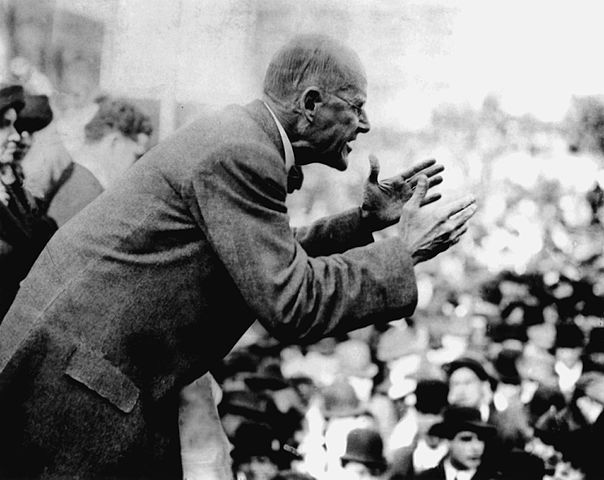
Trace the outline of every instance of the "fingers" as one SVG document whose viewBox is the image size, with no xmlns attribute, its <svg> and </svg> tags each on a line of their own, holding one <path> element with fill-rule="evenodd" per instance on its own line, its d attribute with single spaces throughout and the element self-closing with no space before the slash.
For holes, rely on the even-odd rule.
<svg viewBox="0 0 604 480">
<path fill-rule="evenodd" d="M 446 208 L 444 213 L 446 218 L 450 218 L 459 213 L 466 210 L 471 211 L 472 216 L 476 209 L 475 205 L 475 199 L 473 195 L 469 194 L 449 204 Z M 473 206 L 473 209 L 468 208 Z"/>
<path fill-rule="evenodd" d="M 422 207 L 433 203 L 439 200 L 442 196 L 440 193 L 435 193 L 433 194 L 428 195 L 422 200 L 421 205 Z M 431 185 L 429 184 L 427 189 L 431 188 Z"/>
<path fill-rule="evenodd" d="M 407 170 L 402 173 L 403 178 L 408 179 L 413 176 L 417 174 L 423 170 L 427 169 L 436 163 L 436 159 L 429 159 L 421 162 L 413 166 Z"/>
<path fill-rule="evenodd" d="M 368 180 L 371 183 L 378 183 L 378 178 L 380 170 L 380 167 L 378 159 L 372 154 L 369 155 L 370 168 L 370 172 Z"/>
<path fill-rule="evenodd" d="M 477 209 L 475 205 L 472 204 L 467 207 L 454 215 L 447 220 L 446 223 L 448 225 L 450 232 L 450 239 L 454 239 L 460 237 L 467 229 L 467 223 L 469 220 L 475 213 Z"/>
<path fill-rule="evenodd" d="M 426 169 L 419 173 L 426 175 L 430 179 L 434 177 L 444 171 L 444 165 L 438 164 Z M 410 177 L 405 177 L 413 186 L 417 180 L 418 174 L 415 174 Z M 442 178 L 441 176 L 437 178 Z"/>
<path fill-rule="evenodd" d="M 417 185 L 409 202 L 412 207 L 418 208 L 421 206 L 422 202 L 425 198 L 428 188 L 428 178 L 424 175 L 420 175 L 417 182 Z"/>
</svg>

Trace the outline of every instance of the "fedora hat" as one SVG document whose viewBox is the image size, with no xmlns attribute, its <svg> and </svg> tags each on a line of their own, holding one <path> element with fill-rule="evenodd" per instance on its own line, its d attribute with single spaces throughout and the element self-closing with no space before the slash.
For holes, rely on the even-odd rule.
<svg viewBox="0 0 604 480">
<path fill-rule="evenodd" d="M 354 461 L 369 466 L 385 469 L 387 465 L 386 459 L 383 454 L 383 441 L 378 431 L 372 429 L 362 428 L 358 428 L 350 431 L 347 437 L 346 444 L 346 450 L 344 454 L 340 459 L 344 462 Z"/>
<path fill-rule="evenodd" d="M 481 438 L 486 438 L 492 436 L 496 431 L 492 425 L 482 421 L 480 411 L 476 408 L 457 406 L 448 406 L 443 413 L 443 421 L 434 425 L 431 431 L 433 435 L 443 438 L 450 439 L 454 438 L 457 433 L 464 431 L 468 431 L 476 433 Z"/>
</svg>

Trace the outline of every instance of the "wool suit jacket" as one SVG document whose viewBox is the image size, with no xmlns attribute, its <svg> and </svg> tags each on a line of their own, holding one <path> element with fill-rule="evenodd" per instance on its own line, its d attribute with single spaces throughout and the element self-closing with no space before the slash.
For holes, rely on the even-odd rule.
<svg viewBox="0 0 604 480">
<path fill-rule="evenodd" d="M 108 189 L 57 232 L 40 255 L 0 327 L 0 476 L 56 477 L 177 478 L 181 475 L 178 439 L 178 391 L 213 367 L 232 347 L 256 318 L 276 337 L 287 342 L 311 341 L 379 321 L 388 321 L 412 314 L 418 299 L 413 268 L 409 253 L 397 237 L 373 243 L 357 208 L 295 232 L 290 229 L 285 201 L 287 176 L 283 146 L 274 121 L 262 101 L 243 106 L 231 106 L 218 113 L 202 117 L 152 149 L 130 169 L 122 181 Z"/>
</svg>

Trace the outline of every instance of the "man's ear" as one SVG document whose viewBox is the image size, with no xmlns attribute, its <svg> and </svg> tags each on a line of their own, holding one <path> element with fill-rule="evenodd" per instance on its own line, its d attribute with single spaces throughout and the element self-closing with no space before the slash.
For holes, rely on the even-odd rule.
<svg viewBox="0 0 604 480">
<path fill-rule="evenodd" d="M 312 123 L 318 107 L 323 103 L 323 97 L 321 92 L 319 88 L 312 86 L 305 89 L 300 97 L 299 104 L 303 114 L 309 123 Z"/>
</svg>

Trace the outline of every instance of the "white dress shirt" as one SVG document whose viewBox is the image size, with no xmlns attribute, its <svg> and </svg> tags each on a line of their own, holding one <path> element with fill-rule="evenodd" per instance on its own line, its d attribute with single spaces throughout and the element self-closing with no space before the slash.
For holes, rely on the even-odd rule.
<svg viewBox="0 0 604 480">
<path fill-rule="evenodd" d="M 452 466 L 452 465 L 448 459 L 444 461 L 444 465 L 445 475 L 446 480 L 469 480 L 473 477 L 476 472 L 476 469 L 466 470 L 459 470 Z"/>
<path fill-rule="evenodd" d="M 286 172 L 289 172 L 290 168 L 295 165 L 295 159 L 292 145 L 282 125 L 274 113 L 266 102 L 264 103 L 274 120 L 278 129 L 283 144 L 285 155 L 285 164 Z"/>
</svg>

